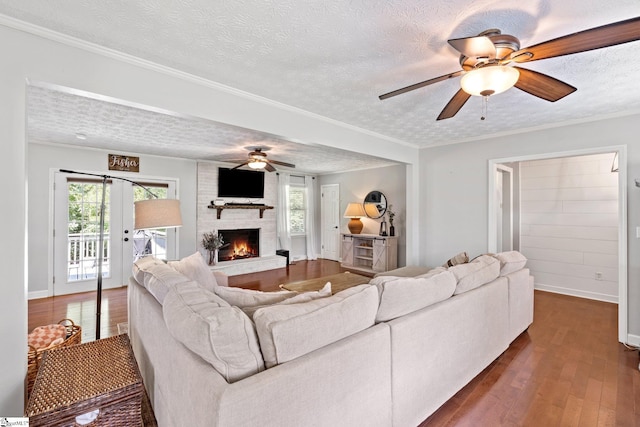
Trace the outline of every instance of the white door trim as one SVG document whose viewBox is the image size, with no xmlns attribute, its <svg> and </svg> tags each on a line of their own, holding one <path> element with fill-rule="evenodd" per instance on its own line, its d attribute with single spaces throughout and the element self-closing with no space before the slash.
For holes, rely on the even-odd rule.
<svg viewBox="0 0 640 427">
<path fill-rule="evenodd" d="M 491 214 L 496 208 L 493 193 L 495 189 L 495 172 L 496 164 L 566 157 L 572 157 L 585 155 L 618 152 L 619 165 L 618 178 L 618 277 L 619 284 L 618 295 L 618 341 L 629 344 L 630 340 L 628 332 L 628 262 L 627 245 L 628 235 L 627 212 L 627 145 L 617 145 L 606 147 L 592 148 L 550 153 L 545 153 L 489 160 L 488 227 L 489 233 L 488 238 L 489 246 L 488 251 L 491 252 L 491 243 L 496 233 L 496 225 L 495 216 Z"/>
</svg>

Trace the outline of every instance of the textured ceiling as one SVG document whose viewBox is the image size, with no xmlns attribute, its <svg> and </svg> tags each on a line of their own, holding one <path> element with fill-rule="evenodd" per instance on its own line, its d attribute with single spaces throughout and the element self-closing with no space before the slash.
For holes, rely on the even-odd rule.
<svg viewBox="0 0 640 427">
<path fill-rule="evenodd" d="M 377 95 L 417 82 L 459 70 L 458 55 L 445 40 L 475 35 L 488 28 L 498 28 L 519 38 L 523 47 L 582 30 L 640 15 L 639 0 L 618 0 L 614 3 L 600 0 L 531 1 L 495 0 L 441 0 L 435 1 L 413 0 L 376 1 L 364 0 L 274 0 L 270 1 L 146 0 L 127 2 L 95 2 L 75 0 L 0 1 L 0 13 L 88 41 L 197 75 L 229 86 L 421 147 L 465 141 L 487 136 L 640 111 L 640 86 L 628 78 L 640 74 L 640 42 L 531 63 L 522 66 L 551 75 L 578 88 L 577 92 L 553 104 L 514 89 L 490 98 L 488 120 L 480 121 L 481 99 L 473 97 L 453 119 L 436 122 L 435 118 L 460 86 L 457 78 L 383 101 L 378 100 Z M 170 124 L 183 131 L 185 126 L 202 139 L 219 139 L 194 121 L 182 126 L 177 118 Z M 126 144 L 124 123 L 120 135 L 103 135 L 114 143 Z M 185 147 L 196 155 L 206 144 Z M 209 150 L 201 157 L 216 158 L 220 153 Z M 221 125 L 218 130 L 226 139 L 230 130 Z"/>
<path fill-rule="evenodd" d="M 28 116 L 28 140 L 33 143 L 57 143 L 94 148 L 100 148 L 198 160 L 210 160 L 223 161 L 247 158 L 249 148 L 262 146 L 269 159 L 295 163 L 297 170 L 318 174 L 385 166 L 396 163 L 363 154 L 316 145 L 298 144 L 258 132 L 196 118 L 158 112 L 53 89 L 49 87 L 29 86 L 27 94 Z M 78 139 L 76 134 L 83 134 L 87 139 Z M 292 169 L 276 165 L 277 169 L 288 170 Z"/>
</svg>

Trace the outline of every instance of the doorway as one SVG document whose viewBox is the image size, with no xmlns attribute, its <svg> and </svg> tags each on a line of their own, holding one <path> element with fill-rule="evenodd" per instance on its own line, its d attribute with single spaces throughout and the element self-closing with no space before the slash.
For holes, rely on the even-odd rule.
<svg viewBox="0 0 640 427">
<path fill-rule="evenodd" d="M 517 171 L 514 175 L 514 215 L 521 215 L 516 219 L 514 236 L 521 238 L 514 247 L 529 258 L 528 266 L 535 278 L 536 289 L 617 303 L 619 316 L 619 341 L 628 343 L 627 252 L 626 188 L 626 146 L 609 147 L 491 160 L 489 166 L 489 252 L 495 252 L 500 248 L 501 229 L 497 211 L 501 211 L 496 194 L 500 185 L 498 171 L 500 165 L 514 166 Z M 616 152 L 619 160 L 617 172 L 612 166 Z"/>
<path fill-rule="evenodd" d="M 322 258 L 336 261 L 340 261 L 340 214 L 339 209 L 340 199 L 339 197 L 340 193 L 339 184 L 328 184 L 321 186 L 321 254 Z"/>
<path fill-rule="evenodd" d="M 143 256 L 152 255 L 162 259 L 170 259 L 176 257 L 176 229 L 144 230 L 134 230 L 134 202 L 149 198 L 145 190 L 128 182 L 117 180 L 108 180 L 106 184 L 104 238 L 103 247 L 99 248 L 99 220 L 102 195 L 102 179 L 80 178 L 75 175 L 56 172 L 54 176 L 53 262 L 52 295 L 60 295 L 94 290 L 97 276 L 98 260 L 102 253 L 103 259 L 102 283 L 105 290 L 126 284 L 134 261 Z M 146 180 L 142 184 L 149 189 L 160 198 L 175 198 L 175 181 L 166 181 Z"/>
</svg>

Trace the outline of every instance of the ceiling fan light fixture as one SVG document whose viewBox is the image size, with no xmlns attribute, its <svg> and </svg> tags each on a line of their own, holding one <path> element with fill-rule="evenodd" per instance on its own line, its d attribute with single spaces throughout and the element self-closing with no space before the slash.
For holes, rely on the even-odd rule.
<svg viewBox="0 0 640 427">
<path fill-rule="evenodd" d="M 474 96 L 487 96 L 501 93 L 513 87 L 517 82 L 519 77 L 519 73 L 517 69 L 509 66 L 491 65 L 469 71 L 463 76 L 460 83 L 463 90 L 467 93 Z"/>
<path fill-rule="evenodd" d="M 248 166 L 252 169 L 263 169 L 265 168 L 267 163 L 265 161 L 259 160 L 253 160 L 248 163 Z"/>
</svg>

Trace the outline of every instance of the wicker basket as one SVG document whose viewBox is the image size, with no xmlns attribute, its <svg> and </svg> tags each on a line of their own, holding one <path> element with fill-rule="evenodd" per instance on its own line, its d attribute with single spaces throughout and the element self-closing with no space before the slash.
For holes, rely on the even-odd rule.
<svg viewBox="0 0 640 427">
<path fill-rule="evenodd" d="M 43 349 L 39 350 L 29 345 L 28 358 L 27 387 L 27 396 L 31 395 L 30 394 L 39 368 L 43 353 L 48 350 L 79 344 L 81 340 L 81 327 L 77 325 L 70 319 L 62 319 L 57 323 L 66 327 L 66 338 L 62 343 Z"/>
</svg>

